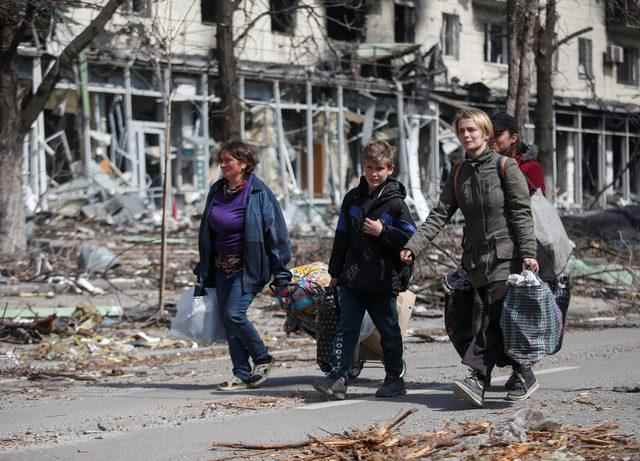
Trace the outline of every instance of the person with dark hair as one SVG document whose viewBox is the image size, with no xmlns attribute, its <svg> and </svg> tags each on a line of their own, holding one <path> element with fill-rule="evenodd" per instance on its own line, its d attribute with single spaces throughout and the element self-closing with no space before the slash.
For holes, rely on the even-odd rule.
<svg viewBox="0 0 640 461">
<path fill-rule="evenodd" d="M 521 141 L 519 128 L 515 118 L 506 112 L 498 112 L 491 118 L 494 125 L 494 136 L 492 144 L 497 153 L 515 159 L 527 180 L 530 195 L 534 194 L 539 188 L 545 194 L 544 170 L 537 158 L 537 149 L 535 145 L 527 145 Z M 541 264 L 540 277 L 549 284 L 563 315 L 563 322 L 566 321 L 566 313 L 569 307 L 570 299 L 570 280 L 568 274 L 555 274 L 553 261 L 544 257 L 544 251 L 538 245 L 538 260 Z M 505 384 L 505 389 L 512 391 L 522 387 L 522 383 L 518 376 L 517 370 L 514 369 Z"/>
<path fill-rule="evenodd" d="M 342 336 L 342 349 L 338 363 L 326 378 L 314 384 L 315 389 L 331 398 L 342 399 L 346 397 L 349 373 L 364 314 L 366 310 L 380 333 L 386 376 L 384 382 L 374 395 L 381 398 L 391 398 L 407 394 L 403 377 L 403 344 L 397 310 L 397 295 L 408 288 L 410 273 L 399 260 L 398 253 L 415 231 L 415 225 L 405 201 L 406 191 L 403 185 L 391 177 L 394 169 L 394 147 L 383 141 L 374 141 L 365 146 L 363 164 L 364 175 L 360 178 L 360 184 L 346 194 L 341 207 L 329 265 L 332 286 L 336 287 L 340 309 L 338 330 Z"/>
<path fill-rule="evenodd" d="M 272 191 L 253 173 L 258 162 L 255 147 L 237 140 L 223 145 L 217 153 L 217 159 L 223 176 L 211 186 L 200 225 L 199 236 L 199 251 L 200 261 L 194 271 L 204 287 L 215 287 L 217 298 L 226 332 L 228 345 L 233 368 L 233 378 L 219 386 L 219 390 L 233 390 L 257 387 L 266 380 L 274 361 L 251 321 L 247 318 L 247 311 L 256 294 L 272 279 L 276 286 L 287 286 L 292 276 L 287 267 L 291 257 L 291 251 L 287 228 L 279 204 Z"/>
<path fill-rule="evenodd" d="M 509 400 L 521 400 L 529 397 L 539 386 L 531 369 L 522 369 L 506 355 L 500 321 L 508 276 L 525 268 L 537 272 L 536 245 L 527 184 L 515 161 L 502 157 L 488 146 L 493 136 L 493 125 L 487 114 L 479 110 L 464 110 L 457 115 L 454 122 L 455 131 L 465 151 L 465 159 L 455 167 L 440 196 L 439 202 L 400 253 L 401 260 L 410 265 L 447 224 L 459 208 L 465 219 L 462 266 L 471 284 L 472 305 L 469 314 L 475 324 L 471 329 L 474 335 L 470 344 L 464 346 L 463 363 L 470 368 L 470 374 L 466 379 L 454 381 L 457 394 L 479 407 L 484 406 L 484 393 L 490 382 L 492 371 L 497 366 L 514 365 L 525 387 L 507 393 Z"/>
<path fill-rule="evenodd" d="M 541 189 L 543 194 L 545 193 L 544 171 L 542 165 L 537 159 L 537 148 L 532 145 L 530 146 L 522 142 L 518 125 L 514 117 L 507 113 L 503 112 L 498 112 L 492 117 L 492 121 L 494 128 L 494 136 L 492 142 L 494 150 L 498 153 L 515 159 L 520 169 L 526 177 L 531 196 L 537 189 Z"/>
</svg>

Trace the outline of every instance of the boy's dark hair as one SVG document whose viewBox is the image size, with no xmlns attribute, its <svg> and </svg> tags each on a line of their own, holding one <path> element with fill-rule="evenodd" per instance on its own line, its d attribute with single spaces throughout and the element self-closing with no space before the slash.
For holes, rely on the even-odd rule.
<svg viewBox="0 0 640 461">
<path fill-rule="evenodd" d="M 362 159 L 363 163 L 369 161 L 377 163 L 386 163 L 390 167 L 395 167 L 395 156 L 396 150 L 394 146 L 385 141 L 372 141 L 365 146 L 363 150 L 363 157 Z"/>
<path fill-rule="evenodd" d="M 241 141 L 234 140 L 224 143 L 218 151 L 216 158 L 218 162 L 220 162 L 222 154 L 226 152 L 234 158 L 240 161 L 245 162 L 247 166 L 245 172 L 247 176 L 253 172 L 258 162 L 257 154 L 255 146 Z"/>
</svg>

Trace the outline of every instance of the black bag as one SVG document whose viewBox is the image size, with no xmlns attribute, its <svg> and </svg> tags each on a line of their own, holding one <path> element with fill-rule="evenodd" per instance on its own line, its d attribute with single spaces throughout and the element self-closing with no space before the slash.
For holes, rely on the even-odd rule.
<svg viewBox="0 0 640 461">
<path fill-rule="evenodd" d="M 562 274 L 556 279 L 548 283 L 550 288 L 556 299 L 556 303 L 562 314 L 562 329 L 560 339 L 557 348 L 554 353 L 558 352 L 562 348 L 563 340 L 567 325 L 567 314 L 571 298 L 571 282 L 568 275 Z"/>
<path fill-rule="evenodd" d="M 336 352 L 339 342 L 340 350 L 342 350 L 342 341 L 337 341 L 336 334 L 339 315 L 339 309 L 337 301 L 337 294 L 335 288 L 328 286 L 325 290 L 325 297 L 322 306 L 318 309 L 316 323 L 316 361 L 321 371 L 328 373 L 337 365 Z"/>
</svg>

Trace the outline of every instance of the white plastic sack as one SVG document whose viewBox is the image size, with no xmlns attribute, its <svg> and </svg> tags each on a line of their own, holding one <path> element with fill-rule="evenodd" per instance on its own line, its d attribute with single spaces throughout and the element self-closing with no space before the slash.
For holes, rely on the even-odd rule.
<svg viewBox="0 0 640 461">
<path fill-rule="evenodd" d="M 366 310 L 361 324 L 358 343 L 367 339 L 374 332 L 375 326 L 368 312 Z"/>
<path fill-rule="evenodd" d="M 198 297 L 193 297 L 194 289 L 191 288 L 184 291 L 178 302 L 176 316 L 171 322 L 171 327 L 170 334 L 174 336 L 190 338 L 202 344 L 209 344 L 226 340 L 226 334 L 221 313 L 218 307 L 216 294 L 216 290 L 212 288 L 206 288 L 206 296 Z"/>
<path fill-rule="evenodd" d="M 531 207 L 534 224 L 535 235 L 542 253 L 538 256 L 541 269 L 541 274 L 543 279 L 548 279 L 553 278 L 562 273 L 568 262 L 575 245 L 569 238 L 563 225 L 555 206 L 549 202 L 539 189 L 531 196 Z"/>
</svg>

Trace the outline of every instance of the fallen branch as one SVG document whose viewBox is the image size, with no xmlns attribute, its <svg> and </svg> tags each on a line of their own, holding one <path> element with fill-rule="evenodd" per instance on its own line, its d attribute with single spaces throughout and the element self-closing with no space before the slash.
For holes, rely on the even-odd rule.
<svg viewBox="0 0 640 461">
<path fill-rule="evenodd" d="M 97 382 L 96 378 L 89 376 L 63 372 L 43 371 L 35 371 L 29 373 L 28 378 L 30 380 L 35 380 L 53 378 L 59 378 L 57 377 L 72 379 L 78 381 L 93 382 Z"/>
</svg>

